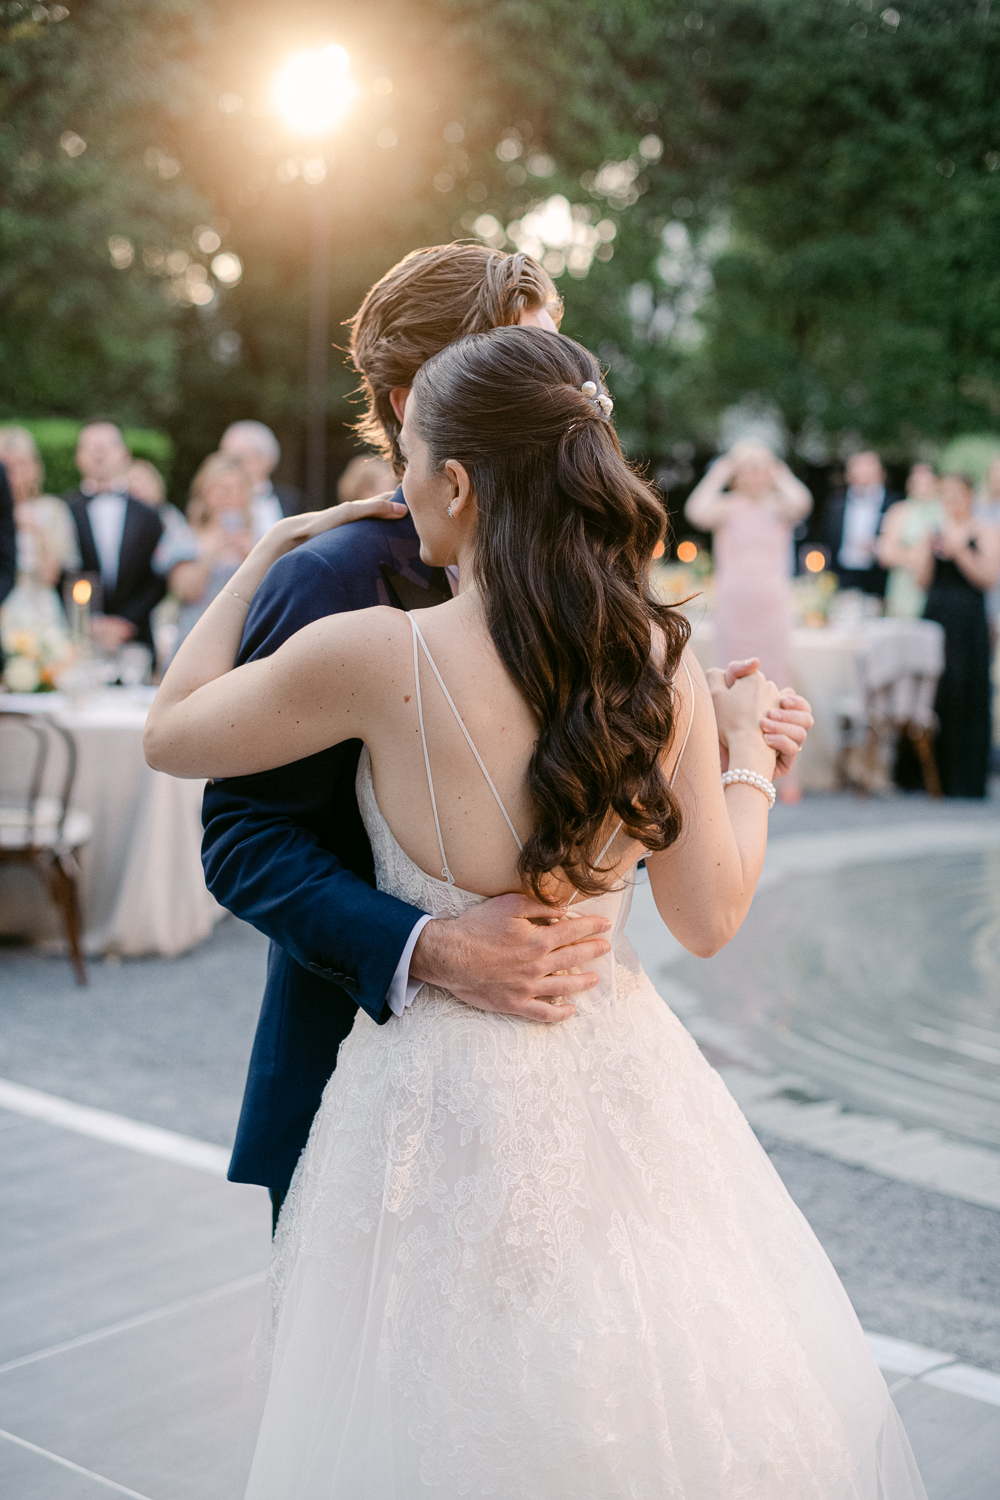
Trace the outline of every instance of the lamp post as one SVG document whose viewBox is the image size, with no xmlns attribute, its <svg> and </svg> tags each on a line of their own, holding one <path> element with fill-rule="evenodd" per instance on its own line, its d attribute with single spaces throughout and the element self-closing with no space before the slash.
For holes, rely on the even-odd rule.
<svg viewBox="0 0 1000 1500">
<path fill-rule="evenodd" d="M 326 434 L 332 220 L 330 172 L 313 170 L 305 175 L 312 191 L 306 418 L 306 503 L 310 509 L 322 509 L 326 501 Z M 295 54 L 288 59 L 275 78 L 273 92 L 276 106 L 289 132 L 319 142 L 329 138 L 355 96 L 356 88 L 350 76 L 350 61 L 346 52 L 335 44 L 322 48 Z"/>
</svg>

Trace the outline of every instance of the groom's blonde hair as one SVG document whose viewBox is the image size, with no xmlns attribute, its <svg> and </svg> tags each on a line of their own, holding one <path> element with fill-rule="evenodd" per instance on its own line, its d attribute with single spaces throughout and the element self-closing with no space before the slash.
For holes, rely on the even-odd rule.
<svg viewBox="0 0 1000 1500">
<path fill-rule="evenodd" d="M 351 322 L 351 358 L 359 374 L 367 409 L 355 428 L 363 441 L 385 456 L 398 474 L 404 465 L 398 448 L 400 424 L 391 406 L 390 391 L 411 386 L 418 369 L 447 345 L 467 335 L 516 324 L 524 310 L 548 310 L 558 326 L 564 309 L 553 281 L 539 263 L 524 253 L 506 254 L 478 243 L 461 242 L 415 250 L 389 270 L 369 291 Z"/>
</svg>

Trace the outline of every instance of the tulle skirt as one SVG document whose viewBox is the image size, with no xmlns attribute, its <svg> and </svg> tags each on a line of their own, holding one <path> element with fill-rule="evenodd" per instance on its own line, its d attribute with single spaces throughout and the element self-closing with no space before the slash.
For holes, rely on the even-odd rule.
<svg viewBox="0 0 1000 1500">
<path fill-rule="evenodd" d="M 273 1271 L 273 1313 L 257 1351 L 258 1377 L 267 1391 L 246 1500 L 433 1500 L 487 1496 L 536 1500 L 910 1500 L 926 1496 L 900 1420 L 835 1271 L 721 1081 L 640 970 L 618 964 L 613 994 L 567 1023 L 549 1028 L 472 1011 L 441 991 L 425 991 L 405 1016 L 381 1029 L 360 1013 L 323 1100 L 279 1223 Z"/>
</svg>

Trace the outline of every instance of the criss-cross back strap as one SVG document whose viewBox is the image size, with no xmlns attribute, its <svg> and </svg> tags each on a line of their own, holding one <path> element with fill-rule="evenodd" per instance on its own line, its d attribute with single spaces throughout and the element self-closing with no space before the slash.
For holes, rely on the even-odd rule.
<svg viewBox="0 0 1000 1500">
<path fill-rule="evenodd" d="M 683 657 L 681 663 L 683 665 L 691 691 L 691 713 L 683 742 L 671 775 L 670 784 L 672 789 L 690 735 L 694 714 L 694 690 L 690 672 Z M 611 835 L 603 847 L 594 863 L 599 866 L 623 827 L 623 821 L 619 820 Z M 580 893 L 575 890 L 567 905 L 572 904 Z"/>
<path fill-rule="evenodd" d="M 491 777 L 456 707 L 416 622 L 414 613 L 410 612 L 408 617 L 412 626 L 415 691 L 427 780 L 442 861 L 442 876 L 450 884 L 454 884 L 454 879 L 448 868 L 434 789 L 422 710 L 418 649 L 418 643 L 467 742 L 519 849 L 523 849 L 522 843 Z"/>
</svg>

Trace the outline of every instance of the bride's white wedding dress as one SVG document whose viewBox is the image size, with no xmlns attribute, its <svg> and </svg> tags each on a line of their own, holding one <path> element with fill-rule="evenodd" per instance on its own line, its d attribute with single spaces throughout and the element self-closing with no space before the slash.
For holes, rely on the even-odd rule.
<svg viewBox="0 0 1000 1500">
<path fill-rule="evenodd" d="M 926 1496 L 899 1418 L 837 1274 L 720 1079 L 646 978 L 623 934 L 632 886 L 571 907 L 613 920 L 613 953 L 597 964 L 601 984 L 577 999 L 577 1016 L 553 1027 L 477 1011 L 428 986 L 402 1015 L 380 1028 L 362 1011 L 343 1046 L 279 1221 L 273 1268 L 273 1326 L 261 1356 L 268 1387 L 247 1500 L 450 1500 L 458 1496 L 532 1500 L 908 1500 Z M 396 842 L 376 804 L 366 750 L 356 780 L 360 805 L 374 853 L 379 887 L 433 914 L 455 916 L 483 898 L 420 871 Z"/>
</svg>

